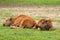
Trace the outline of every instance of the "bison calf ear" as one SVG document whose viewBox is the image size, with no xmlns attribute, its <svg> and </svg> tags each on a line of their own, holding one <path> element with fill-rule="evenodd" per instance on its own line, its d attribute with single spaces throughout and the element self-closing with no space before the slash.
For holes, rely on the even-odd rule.
<svg viewBox="0 0 60 40">
<path fill-rule="evenodd" d="M 11 21 L 13 18 L 10 18 Z"/>
</svg>

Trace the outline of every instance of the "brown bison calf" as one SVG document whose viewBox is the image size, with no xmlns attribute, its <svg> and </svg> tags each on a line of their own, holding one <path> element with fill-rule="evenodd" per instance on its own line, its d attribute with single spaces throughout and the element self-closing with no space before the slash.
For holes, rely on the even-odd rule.
<svg viewBox="0 0 60 40">
<path fill-rule="evenodd" d="M 36 23 L 31 17 L 24 15 L 19 15 L 19 16 L 15 18 L 11 18 L 6 20 L 3 25 L 6 26 L 11 26 L 13 28 L 26 28 L 24 27 L 31 28 L 35 28 L 36 27 Z"/>
<path fill-rule="evenodd" d="M 52 22 L 50 18 L 43 18 L 39 20 L 38 25 L 38 29 L 43 30 L 51 30 L 52 26 Z"/>
</svg>

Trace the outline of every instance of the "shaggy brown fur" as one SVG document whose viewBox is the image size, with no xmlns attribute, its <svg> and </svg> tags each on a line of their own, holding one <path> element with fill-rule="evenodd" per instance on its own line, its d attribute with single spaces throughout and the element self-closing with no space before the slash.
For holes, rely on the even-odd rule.
<svg viewBox="0 0 60 40">
<path fill-rule="evenodd" d="M 15 20 L 13 24 L 12 23 L 12 28 L 32 28 L 36 28 L 36 23 L 32 18 L 28 16 L 23 16 L 25 17 L 21 17 Z M 15 27 L 15 26 L 16 26 L 17 27 Z"/>
<path fill-rule="evenodd" d="M 23 28 L 27 27 L 28 28 L 33 28 L 31 27 L 36 28 L 36 23 L 31 17 L 24 15 L 19 15 L 19 16 L 15 18 L 11 18 L 6 20 L 3 25 L 6 26 L 11 26 L 13 28 Z"/>
<path fill-rule="evenodd" d="M 16 19 L 23 17 L 25 17 L 25 15 L 20 15 L 14 18 L 8 18 L 4 21 L 3 26 L 9 26 L 13 24 Z"/>
</svg>

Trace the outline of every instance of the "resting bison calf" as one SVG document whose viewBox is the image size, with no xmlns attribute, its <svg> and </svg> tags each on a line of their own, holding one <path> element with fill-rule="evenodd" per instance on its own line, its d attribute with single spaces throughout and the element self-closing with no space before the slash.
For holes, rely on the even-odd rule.
<svg viewBox="0 0 60 40">
<path fill-rule="evenodd" d="M 24 27 L 31 28 L 36 28 L 36 23 L 31 17 L 24 15 L 19 15 L 19 16 L 15 18 L 11 18 L 6 20 L 3 25 L 6 26 L 11 26 L 13 28 L 26 28 Z"/>
<path fill-rule="evenodd" d="M 8 18 L 4 21 L 3 26 L 9 26 L 13 23 L 12 18 Z"/>
<path fill-rule="evenodd" d="M 51 30 L 52 26 L 52 22 L 50 18 L 43 18 L 39 20 L 38 25 L 38 29 L 43 30 Z"/>
</svg>

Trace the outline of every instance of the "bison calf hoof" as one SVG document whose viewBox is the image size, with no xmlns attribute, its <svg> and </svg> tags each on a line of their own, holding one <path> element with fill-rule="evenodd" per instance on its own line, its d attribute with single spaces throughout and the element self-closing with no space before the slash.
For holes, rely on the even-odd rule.
<svg viewBox="0 0 60 40">
<path fill-rule="evenodd" d="M 38 30 L 41 30 L 39 27 Z"/>
</svg>

